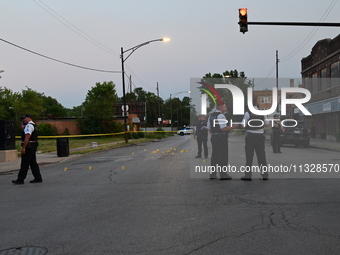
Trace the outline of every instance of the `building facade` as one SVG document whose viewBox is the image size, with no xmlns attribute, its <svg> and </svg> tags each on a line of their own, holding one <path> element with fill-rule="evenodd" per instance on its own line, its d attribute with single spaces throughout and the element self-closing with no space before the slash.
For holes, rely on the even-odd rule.
<svg viewBox="0 0 340 255">
<path fill-rule="evenodd" d="M 316 138 L 321 138 L 331 140 L 335 140 L 340 131 L 340 35 L 339 35 L 333 39 L 324 39 L 317 42 L 312 49 L 311 54 L 301 60 L 302 71 L 301 72 L 303 80 L 302 86 L 311 92 L 311 99 L 308 103 L 304 105 L 312 115 L 303 117 L 310 127 L 311 127 L 312 133 Z"/>
</svg>

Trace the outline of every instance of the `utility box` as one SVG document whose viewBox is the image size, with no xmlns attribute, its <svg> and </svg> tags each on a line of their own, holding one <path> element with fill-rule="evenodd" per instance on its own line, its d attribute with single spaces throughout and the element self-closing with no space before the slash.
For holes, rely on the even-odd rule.
<svg viewBox="0 0 340 255">
<path fill-rule="evenodd" d="M 15 121 L 12 121 L 0 120 L 0 150 L 12 150 L 16 149 L 15 144 Z"/>
</svg>

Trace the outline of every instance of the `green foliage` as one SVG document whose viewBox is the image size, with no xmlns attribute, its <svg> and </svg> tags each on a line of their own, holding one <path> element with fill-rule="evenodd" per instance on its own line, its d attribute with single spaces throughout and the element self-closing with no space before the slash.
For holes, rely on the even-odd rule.
<svg viewBox="0 0 340 255">
<path fill-rule="evenodd" d="M 81 110 L 83 114 L 83 118 L 79 119 L 79 126 L 83 134 L 104 133 L 109 133 L 114 132 L 117 127 L 115 123 L 112 122 L 114 116 L 113 105 L 117 101 L 117 97 L 114 83 L 112 81 L 108 82 L 98 83 L 88 91 L 85 101 L 82 106 Z"/>
<path fill-rule="evenodd" d="M 18 100 L 14 102 L 14 109 L 18 117 L 26 113 L 29 113 L 32 117 L 33 120 L 41 119 L 44 115 L 45 110 L 43 106 L 43 94 L 37 92 L 27 87 L 27 89 L 26 90 L 22 90 L 22 93 L 18 96 Z"/>
<path fill-rule="evenodd" d="M 140 137 L 139 136 L 139 132 L 129 132 L 129 139 L 139 139 Z"/>
<path fill-rule="evenodd" d="M 78 119 L 79 128 L 80 128 L 82 134 L 97 134 L 114 133 L 123 132 L 123 124 L 119 123 L 120 122 L 106 121 L 101 121 L 97 119 L 87 117 L 82 119 Z"/>
<path fill-rule="evenodd" d="M 170 99 L 165 101 L 162 108 L 163 115 L 164 119 L 170 120 L 171 118 L 172 122 L 172 126 L 175 127 L 181 127 L 185 125 L 190 125 L 190 113 L 194 108 L 191 104 L 191 100 L 189 97 L 185 96 L 181 101 L 179 98 L 171 98 L 171 101 Z"/>
<path fill-rule="evenodd" d="M 58 135 L 57 133 L 57 129 L 54 125 L 53 127 L 50 123 L 40 123 L 38 126 L 37 124 L 38 128 L 38 132 L 39 136 L 54 136 Z"/>
<path fill-rule="evenodd" d="M 6 88 L 0 87 L 0 119 L 3 120 L 15 120 L 16 114 L 14 106 L 14 104 L 17 100 L 19 96 L 19 94 L 17 93 L 13 93 L 12 90 Z"/>
<path fill-rule="evenodd" d="M 65 128 L 64 133 L 63 131 L 62 135 L 70 135 L 68 128 Z"/>
<path fill-rule="evenodd" d="M 66 117 L 70 117 L 81 118 L 84 116 L 84 111 L 85 109 L 83 105 L 81 105 L 79 106 L 74 107 L 71 109 L 66 109 Z"/>
<path fill-rule="evenodd" d="M 42 95 L 44 111 L 46 115 L 46 116 L 51 115 L 54 117 L 65 117 L 67 116 L 67 112 L 65 107 L 64 107 L 55 99 L 49 96 L 47 97 Z"/>
<path fill-rule="evenodd" d="M 61 105 L 56 99 L 50 97 L 46 97 L 43 93 L 39 93 L 29 88 L 22 90 L 22 93 L 14 93 L 9 89 L 0 87 L 0 119 L 13 120 L 18 120 L 20 116 L 26 113 L 30 113 L 34 121 L 35 120 L 42 119 L 43 117 L 51 114 L 54 117 L 66 117 L 67 113 L 66 108 Z"/>
<path fill-rule="evenodd" d="M 245 72 L 239 72 L 236 70 L 232 70 L 230 71 L 226 71 L 221 74 L 213 73 L 215 74 L 208 73 L 202 78 L 201 82 L 212 86 L 215 84 L 232 84 L 238 87 L 242 90 L 245 95 L 247 94 L 247 89 L 248 87 L 252 87 L 253 85 L 252 81 L 247 80 L 247 78 L 244 73 Z M 226 103 L 229 114 L 233 114 L 233 99 L 231 94 L 230 91 L 223 89 L 216 89 L 219 94 L 224 102 Z M 210 97 L 208 97 L 208 99 L 210 103 L 210 107 L 208 107 L 208 111 L 212 111 L 215 105 L 214 104 Z M 246 105 L 247 99 L 246 101 L 245 99 L 245 107 Z"/>
<path fill-rule="evenodd" d="M 134 102 L 145 102 L 146 104 L 146 126 L 156 126 L 157 124 L 157 120 L 159 116 L 158 109 L 158 105 L 160 105 L 160 109 L 163 104 L 163 100 L 153 93 L 152 92 L 148 92 L 139 87 L 134 89 L 133 93 L 128 93 L 126 96 L 126 102 L 128 105 L 131 98 Z"/>
<path fill-rule="evenodd" d="M 138 132 L 139 138 L 144 138 L 145 137 L 144 132 Z"/>
<path fill-rule="evenodd" d="M 113 111 L 113 106 L 117 99 L 116 91 L 115 86 L 111 80 L 110 82 L 96 83 L 96 85 L 89 90 L 86 97 L 84 104 L 83 102 L 84 109 L 84 113 L 85 117 L 89 117 L 94 118 L 100 121 L 111 120 L 114 118 Z"/>
</svg>

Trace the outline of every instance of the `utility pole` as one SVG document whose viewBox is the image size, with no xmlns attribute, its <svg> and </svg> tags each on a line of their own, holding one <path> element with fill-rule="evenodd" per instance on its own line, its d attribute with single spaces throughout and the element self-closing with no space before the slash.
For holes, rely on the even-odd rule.
<svg viewBox="0 0 340 255">
<path fill-rule="evenodd" d="M 278 50 L 276 50 L 276 85 L 277 91 L 279 91 L 278 89 L 278 65 L 279 61 L 278 54 Z M 278 93 L 278 99 L 277 103 L 278 102 L 276 111 L 279 112 L 279 101 L 280 95 L 279 97 L 279 92 Z"/>
<path fill-rule="evenodd" d="M 159 90 L 158 81 L 157 84 L 157 90 L 158 104 L 158 117 L 159 115 L 158 119 L 159 123 L 158 122 L 160 128 L 161 126 L 161 121 L 162 123 L 160 112 L 160 103 Z"/>
<path fill-rule="evenodd" d="M 129 78 L 130 88 L 130 106 L 132 110 L 132 81 L 131 74 Z"/>
</svg>

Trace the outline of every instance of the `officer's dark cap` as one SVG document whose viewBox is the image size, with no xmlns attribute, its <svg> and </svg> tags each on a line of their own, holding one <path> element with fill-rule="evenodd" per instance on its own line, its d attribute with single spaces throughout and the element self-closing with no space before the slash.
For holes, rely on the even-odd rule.
<svg viewBox="0 0 340 255">
<path fill-rule="evenodd" d="M 25 119 L 27 117 L 31 118 L 31 115 L 29 114 L 24 114 L 21 118 L 21 119 Z"/>
</svg>

